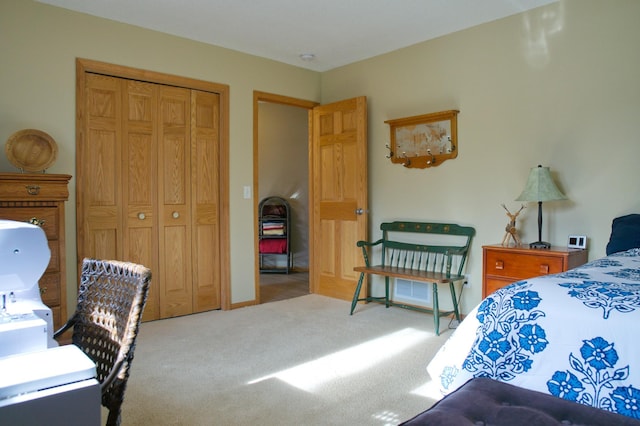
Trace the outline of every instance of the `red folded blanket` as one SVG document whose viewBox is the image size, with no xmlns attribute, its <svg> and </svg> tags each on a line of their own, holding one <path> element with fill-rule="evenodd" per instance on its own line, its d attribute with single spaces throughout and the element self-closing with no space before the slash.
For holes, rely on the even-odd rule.
<svg viewBox="0 0 640 426">
<path fill-rule="evenodd" d="M 262 239 L 259 243 L 259 247 L 260 253 L 278 254 L 282 254 L 287 252 L 287 243 L 286 239 Z"/>
</svg>

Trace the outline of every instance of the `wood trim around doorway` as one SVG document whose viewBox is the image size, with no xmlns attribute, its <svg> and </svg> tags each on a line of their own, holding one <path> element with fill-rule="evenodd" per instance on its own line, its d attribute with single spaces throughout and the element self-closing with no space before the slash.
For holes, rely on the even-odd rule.
<svg viewBox="0 0 640 426">
<path fill-rule="evenodd" d="M 101 74 L 116 77 L 174 86 L 195 90 L 217 93 L 220 97 L 220 102 L 219 169 L 219 190 L 220 209 L 218 213 L 220 238 L 219 244 L 220 262 L 221 269 L 220 273 L 221 309 L 226 310 L 231 309 L 230 266 L 230 224 L 229 201 L 229 86 L 222 84 L 178 76 L 117 65 L 81 58 L 76 58 L 76 112 L 76 146 L 85 139 L 82 113 L 84 109 L 77 106 L 85 96 L 85 77 L 87 73 Z M 82 262 L 77 252 L 78 262 Z M 75 158 L 80 158 L 77 152 Z"/>
<path fill-rule="evenodd" d="M 320 103 L 311 101 L 280 95 L 259 91 L 254 91 L 253 102 L 253 194 L 259 194 L 259 160 L 258 156 L 259 142 L 258 140 L 259 136 L 259 103 L 263 102 L 280 104 L 302 108 L 306 109 L 310 111 Z M 245 305 L 252 305 L 260 303 L 260 276 L 258 254 L 259 249 L 258 234 L 258 207 L 259 201 L 258 197 L 254 196 L 253 203 L 254 221 L 254 271 L 255 299 L 253 303 L 249 302 Z"/>
</svg>

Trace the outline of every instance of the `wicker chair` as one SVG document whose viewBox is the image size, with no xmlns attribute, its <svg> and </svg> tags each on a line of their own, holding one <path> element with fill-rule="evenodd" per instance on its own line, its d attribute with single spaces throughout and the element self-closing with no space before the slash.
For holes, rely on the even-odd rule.
<svg viewBox="0 0 640 426">
<path fill-rule="evenodd" d="M 72 343 L 79 347 L 90 358 L 95 362 L 97 371 L 97 380 L 101 383 L 102 403 L 109 411 L 106 425 L 119 425 L 122 404 L 130 367 L 134 354 L 135 343 L 143 310 L 146 302 L 152 272 L 144 266 L 125 262 L 107 260 L 83 259 L 81 280 L 76 311 L 66 324 L 53 335 L 57 338 L 73 326 Z"/>
</svg>

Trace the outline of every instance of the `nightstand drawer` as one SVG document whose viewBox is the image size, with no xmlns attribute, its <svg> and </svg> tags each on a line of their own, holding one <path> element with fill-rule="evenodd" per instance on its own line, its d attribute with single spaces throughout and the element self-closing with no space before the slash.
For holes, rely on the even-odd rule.
<svg viewBox="0 0 640 426">
<path fill-rule="evenodd" d="M 587 262 L 587 251 L 569 249 L 561 247 L 553 247 L 549 249 L 532 249 L 526 246 L 514 247 L 505 247 L 501 245 L 488 245 L 483 247 L 483 297 L 513 282 L 544 275 L 564 272 Z"/>
<path fill-rule="evenodd" d="M 503 279 L 491 278 L 486 277 L 484 282 L 485 288 L 482 290 L 485 292 L 485 296 L 493 293 L 497 290 L 519 280 L 507 279 L 508 280 Z"/>
<path fill-rule="evenodd" d="M 537 276 L 562 272 L 563 266 L 563 259 L 557 257 L 537 255 L 531 256 L 521 255 L 503 252 L 490 252 L 486 253 L 485 261 L 486 263 L 485 268 L 486 274 L 491 275 L 521 279 Z"/>
</svg>

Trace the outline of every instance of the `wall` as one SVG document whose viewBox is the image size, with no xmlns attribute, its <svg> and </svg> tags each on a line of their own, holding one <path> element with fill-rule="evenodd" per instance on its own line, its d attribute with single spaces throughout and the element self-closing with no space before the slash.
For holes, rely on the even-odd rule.
<svg viewBox="0 0 640 426">
<path fill-rule="evenodd" d="M 469 263 L 471 286 L 462 299 L 465 311 L 480 299 L 482 245 L 501 241 L 508 219 L 499 204 L 517 209 L 515 199 L 524 187 L 529 168 L 538 164 L 549 165 L 569 201 L 544 204 L 544 239 L 563 246 L 569 234 L 588 234 L 591 260 L 603 255 L 613 217 L 640 210 L 637 184 L 640 180 L 638 130 L 640 111 L 640 49 L 636 48 L 640 35 L 640 2 L 636 0 L 568 0 L 320 74 L 263 59 L 26 0 L 4 0 L 0 2 L 0 142 L 22 128 L 39 128 L 51 134 L 59 144 L 59 158 L 49 172 L 75 174 L 75 57 L 80 57 L 226 84 L 230 85 L 230 186 L 232 303 L 240 303 L 254 298 L 254 271 L 246 267 L 253 255 L 253 201 L 243 199 L 243 187 L 252 183 L 252 108 L 253 90 L 325 102 L 366 94 L 369 104 L 369 184 L 372 237 L 380 221 L 395 218 L 446 220 L 473 225 L 477 231 Z M 425 170 L 407 169 L 386 159 L 389 136 L 385 120 L 455 108 L 459 110 L 459 157 L 434 168 Z M 72 178 L 67 212 L 67 270 L 75 271 L 75 182 Z M 518 226 L 527 242 L 536 238 L 536 208 L 532 204 L 519 217 Z M 70 275 L 68 300 L 75 305 L 75 278 Z M 14 171 L 4 156 L 0 155 L 0 171 Z"/>
<path fill-rule="evenodd" d="M 253 200 L 243 199 L 243 187 L 253 183 L 252 157 L 253 153 L 253 91 L 257 90 L 310 100 L 319 100 L 319 74 L 314 72 L 245 54 L 54 7 L 27 0 L 1 0 L 0 5 L 0 94 L 0 141 L 5 141 L 13 132 L 26 128 L 35 128 L 48 132 L 57 142 L 59 147 L 58 160 L 47 172 L 75 175 L 75 61 L 78 57 L 230 85 L 230 146 L 231 292 L 232 304 L 254 299 L 254 271 L 246 266 L 254 262 L 254 227 L 246 225 L 254 222 Z M 69 306 L 75 306 L 76 293 L 75 198 L 75 180 L 71 179 L 70 188 L 71 196 L 67 204 L 66 231 Z M 0 155 L 0 172 L 15 171 L 4 155 Z"/>
<path fill-rule="evenodd" d="M 308 270 L 309 265 L 308 228 L 308 172 L 308 109 L 275 103 L 261 102 L 259 106 L 259 128 L 258 132 L 259 148 L 259 175 L 258 194 L 260 199 L 270 196 L 280 196 L 288 201 L 291 211 L 291 222 L 290 243 L 293 256 L 294 268 Z M 268 256 L 264 260 L 275 261 L 283 260 L 283 256 Z M 287 264 L 276 263 L 279 268 Z"/>
<path fill-rule="evenodd" d="M 463 31 L 334 70 L 322 74 L 322 103 L 362 95 L 368 96 L 369 118 L 369 185 L 371 238 L 379 238 L 379 222 L 399 218 L 456 222 L 477 228 L 468 266 L 471 287 L 463 294 L 463 310 L 467 311 L 481 299 L 482 245 L 501 242 L 508 219 L 500 203 L 504 203 L 513 211 L 521 205 L 514 200 L 524 188 L 529 169 L 539 164 L 550 167 L 557 183 L 570 200 L 543 204 L 543 239 L 557 245 L 566 245 L 568 234 L 588 235 L 590 260 L 604 255 L 613 217 L 640 211 L 637 185 L 640 181 L 638 125 L 640 114 L 640 50 L 637 45 L 640 38 L 640 1 L 563 0 L 551 5 Z M 431 169 L 407 169 L 386 159 L 389 130 L 385 120 L 440 111 L 458 108 L 459 156 Z M 516 222 L 525 241 L 537 241 L 537 205 L 531 203 Z"/>
</svg>

